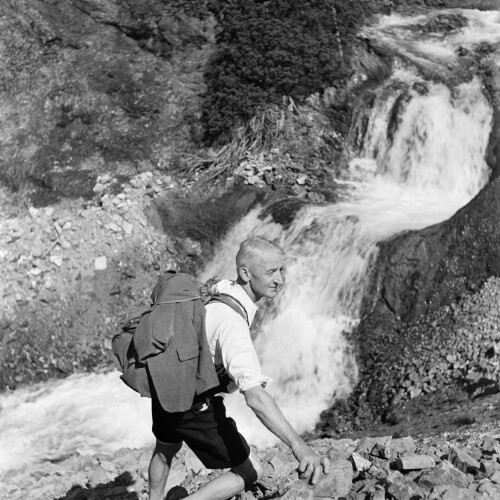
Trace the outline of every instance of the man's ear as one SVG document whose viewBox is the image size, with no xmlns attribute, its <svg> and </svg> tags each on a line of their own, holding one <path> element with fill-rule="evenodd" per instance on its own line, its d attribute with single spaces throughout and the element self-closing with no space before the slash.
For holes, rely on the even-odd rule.
<svg viewBox="0 0 500 500">
<path fill-rule="evenodd" d="M 242 266 L 238 268 L 238 276 L 242 282 L 246 284 L 250 281 L 251 275 L 249 268 L 245 266 Z"/>
</svg>

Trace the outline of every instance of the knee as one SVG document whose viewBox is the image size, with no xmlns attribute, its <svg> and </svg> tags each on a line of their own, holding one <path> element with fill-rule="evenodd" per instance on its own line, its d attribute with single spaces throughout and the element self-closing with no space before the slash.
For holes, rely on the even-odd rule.
<svg viewBox="0 0 500 500">
<path fill-rule="evenodd" d="M 251 453 L 249 457 L 243 464 L 239 466 L 234 468 L 233 471 L 241 477 L 244 481 L 246 487 L 251 485 L 257 481 L 261 477 L 263 472 L 263 468 L 261 463 L 257 457 Z"/>
</svg>

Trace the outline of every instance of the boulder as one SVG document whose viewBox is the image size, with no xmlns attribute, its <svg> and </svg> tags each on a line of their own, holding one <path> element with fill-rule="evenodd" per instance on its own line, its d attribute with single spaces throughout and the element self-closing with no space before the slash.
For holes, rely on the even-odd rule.
<svg viewBox="0 0 500 500">
<path fill-rule="evenodd" d="M 456 468 L 465 473 L 470 473 L 475 474 L 479 471 L 480 467 L 480 463 L 466 452 L 460 448 L 452 447 L 449 454 L 449 460 Z"/>
</svg>

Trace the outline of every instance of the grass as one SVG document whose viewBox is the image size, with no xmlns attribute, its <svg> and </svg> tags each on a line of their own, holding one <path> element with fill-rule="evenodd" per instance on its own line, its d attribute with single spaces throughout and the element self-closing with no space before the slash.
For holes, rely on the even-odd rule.
<svg viewBox="0 0 500 500">
<path fill-rule="evenodd" d="M 293 99 L 288 98 L 288 105 L 285 109 L 273 106 L 259 112 L 246 123 L 235 128 L 230 141 L 218 151 L 216 155 L 211 158 L 204 158 L 197 156 L 190 156 L 186 158 L 186 170 L 190 173 L 209 171 L 207 181 L 227 174 L 233 171 L 248 154 L 258 154 L 263 151 L 268 151 L 274 146 L 285 131 L 287 118 L 292 113 L 299 113 Z"/>
</svg>

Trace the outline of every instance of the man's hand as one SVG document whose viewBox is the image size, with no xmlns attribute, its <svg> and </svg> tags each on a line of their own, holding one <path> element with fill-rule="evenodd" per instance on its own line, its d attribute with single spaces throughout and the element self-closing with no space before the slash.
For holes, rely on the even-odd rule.
<svg viewBox="0 0 500 500">
<path fill-rule="evenodd" d="M 297 450 L 292 450 L 299 463 L 298 469 L 300 478 L 309 480 L 311 484 L 316 485 L 322 470 L 324 474 L 329 474 L 330 470 L 330 463 L 329 459 L 325 457 L 321 458 L 317 455 L 306 445 L 301 447 Z"/>
<path fill-rule="evenodd" d="M 330 468 L 330 463 L 327 457 L 321 458 L 315 454 L 312 450 L 295 431 L 286 420 L 274 400 L 263 387 L 257 386 L 244 391 L 244 394 L 247 404 L 266 427 L 290 447 L 299 464 L 298 470 L 301 478 L 310 480 L 311 484 L 316 484 L 322 471 L 328 475 Z"/>
</svg>

